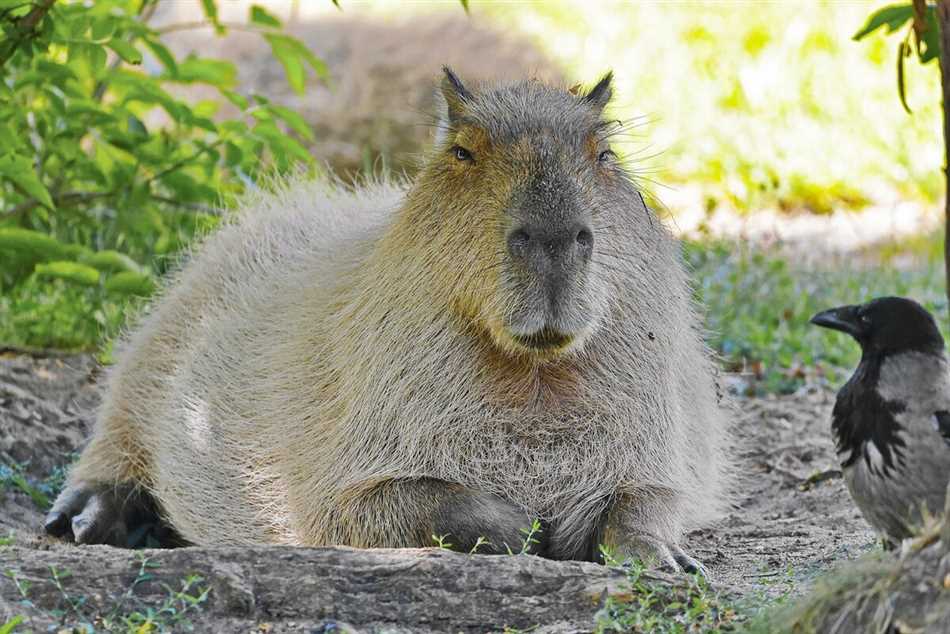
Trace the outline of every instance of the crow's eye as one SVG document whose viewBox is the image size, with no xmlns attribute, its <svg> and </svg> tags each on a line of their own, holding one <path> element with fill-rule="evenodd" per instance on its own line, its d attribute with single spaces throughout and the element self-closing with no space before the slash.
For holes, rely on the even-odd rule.
<svg viewBox="0 0 950 634">
<path fill-rule="evenodd" d="M 858 316 L 860 320 L 863 324 L 868 325 L 872 322 L 870 317 L 867 313 L 863 313 Z"/>
<path fill-rule="evenodd" d="M 602 164 L 606 163 L 616 158 L 615 154 L 612 150 L 608 149 L 601 152 L 598 157 L 598 162 Z"/>
<path fill-rule="evenodd" d="M 471 153 L 466 149 L 459 146 L 453 146 L 453 153 L 456 159 L 460 161 L 473 161 L 473 157 Z"/>
</svg>

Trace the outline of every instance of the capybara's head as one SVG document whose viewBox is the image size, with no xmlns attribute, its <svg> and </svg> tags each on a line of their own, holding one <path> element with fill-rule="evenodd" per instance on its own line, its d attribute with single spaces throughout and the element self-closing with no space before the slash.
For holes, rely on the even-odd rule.
<svg viewBox="0 0 950 634">
<path fill-rule="evenodd" d="M 608 144 L 614 122 L 601 116 L 611 94 L 611 74 L 607 74 L 590 91 L 564 90 L 533 81 L 499 85 L 467 85 L 446 67 L 441 89 L 446 107 L 437 144 L 414 188 L 415 209 L 419 214 L 415 229 L 426 228 L 418 237 L 429 242 L 433 265 L 439 270 L 455 311 L 487 334 L 504 353 L 546 360 L 581 347 L 603 319 L 627 261 L 619 257 L 618 239 L 631 216 L 645 217 L 642 199 Z"/>
</svg>

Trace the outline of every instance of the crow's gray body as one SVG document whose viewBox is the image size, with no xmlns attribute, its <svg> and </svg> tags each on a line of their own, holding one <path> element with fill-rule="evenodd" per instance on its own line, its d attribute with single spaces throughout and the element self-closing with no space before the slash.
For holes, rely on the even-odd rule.
<svg viewBox="0 0 950 634">
<path fill-rule="evenodd" d="M 899 427 L 895 437 L 902 443 L 892 447 L 890 462 L 872 438 L 864 441 L 856 461 L 843 469 L 845 481 L 857 505 L 870 524 L 893 543 L 914 535 L 914 529 L 922 524 L 921 505 L 925 506 L 932 515 L 942 512 L 947 483 L 950 478 L 950 449 L 935 426 L 935 412 L 950 410 L 950 379 L 946 357 L 926 353 L 906 352 L 885 359 L 882 363 L 876 389 L 883 401 L 896 405 L 899 410 L 891 414 Z"/>
</svg>

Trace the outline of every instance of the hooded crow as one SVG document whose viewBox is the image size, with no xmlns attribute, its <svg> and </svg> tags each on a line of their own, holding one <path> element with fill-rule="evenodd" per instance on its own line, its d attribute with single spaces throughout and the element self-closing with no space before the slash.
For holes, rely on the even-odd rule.
<svg viewBox="0 0 950 634">
<path fill-rule="evenodd" d="M 885 544 L 892 547 L 913 534 L 913 528 L 922 524 L 921 505 L 926 506 L 930 513 L 936 515 L 942 512 L 950 473 L 950 373 L 942 336 L 932 315 L 913 300 L 896 297 L 882 297 L 861 305 L 842 306 L 815 314 L 810 323 L 850 334 L 861 345 L 862 357 L 853 375 L 838 393 L 833 412 L 832 428 L 844 477 L 851 494 L 864 517 L 885 538 Z"/>
</svg>

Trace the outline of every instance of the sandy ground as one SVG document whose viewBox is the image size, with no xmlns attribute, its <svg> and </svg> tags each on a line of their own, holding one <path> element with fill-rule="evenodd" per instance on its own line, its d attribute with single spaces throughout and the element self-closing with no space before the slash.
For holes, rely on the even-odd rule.
<svg viewBox="0 0 950 634">
<path fill-rule="evenodd" d="M 874 535 L 853 506 L 837 468 L 828 426 L 833 395 L 825 391 L 804 389 L 795 395 L 736 400 L 737 482 L 734 509 L 719 526 L 690 535 L 688 549 L 709 568 L 715 582 L 744 595 L 763 594 L 772 596 L 791 590 L 797 592 L 808 585 L 803 583 L 839 560 L 850 559 L 876 546 Z M 0 354 L 0 463 L 23 465 L 27 476 L 41 482 L 57 466 L 66 463 L 88 433 L 96 397 L 94 381 L 99 371 L 92 359 L 83 356 L 42 359 Z M 30 498 L 13 486 L 0 491 L 0 537 L 10 533 L 27 539 L 38 531 L 43 514 Z"/>
</svg>

